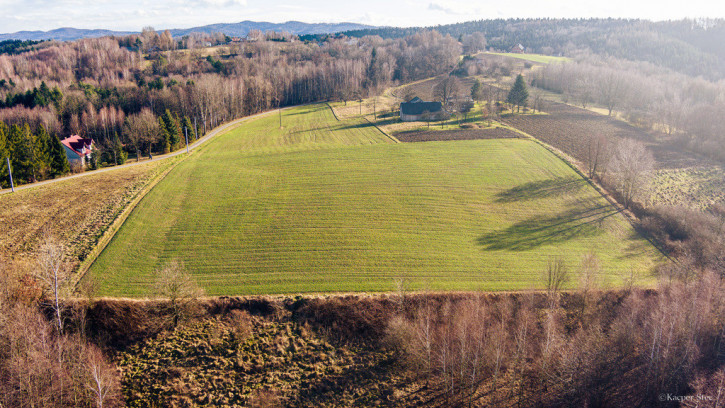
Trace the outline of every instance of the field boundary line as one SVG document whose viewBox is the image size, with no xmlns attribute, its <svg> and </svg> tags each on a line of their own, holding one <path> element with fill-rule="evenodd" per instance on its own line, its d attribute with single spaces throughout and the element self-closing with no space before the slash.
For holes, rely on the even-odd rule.
<svg viewBox="0 0 725 408">
<path fill-rule="evenodd" d="M 366 116 L 363 116 L 365 120 L 375 127 L 378 130 L 389 138 L 396 143 L 402 143 L 398 139 L 393 136 L 385 131 L 372 121 Z"/>
<path fill-rule="evenodd" d="M 330 109 L 333 115 L 338 122 L 341 122 L 341 120 L 338 116 L 334 109 L 330 104 L 329 102 L 326 102 L 327 107 Z"/>
<path fill-rule="evenodd" d="M 20 185 L 15 187 L 16 192 L 22 190 L 35 188 L 54 183 L 90 176 L 97 174 L 119 170 L 134 166 L 141 165 L 163 160 L 185 154 L 186 152 L 185 147 L 172 152 L 161 155 L 154 156 L 154 159 L 130 162 L 120 165 L 100 168 L 96 170 L 85 171 L 81 173 L 68 175 L 58 178 Z M 193 151 L 205 144 L 210 140 L 230 129 L 244 122 L 268 115 L 278 110 L 274 109 L 238 118 L 226 123 L 221 124 L 189 145 L 189 150 Z M 12 192 L 10 188 L 0 189 L 0 195 L 7 194 Z M 282 108 L 282 111 L 309 104 L 295 105 Z"/>
<path fill-rule="evenodd" d="M 562 151 L 548 144 L 529 134 L 518 129 L 502 120 L 501 122 L 509 128 L 527 137 L 547 150 L 561 160 L 587 182 L 591 186 L 608 202 L 620 213 L 623 214 L 626 219 L 637 233 L 645 239 L 667 259 L 672 262 L 677 262 L 667 254 L 662 247 L 647 234 L 642 233 L 639 227 L 634 223 L 637 219 L 635 215 L 621 205 L 605 188 L 601 186 L 589 177 L 575 164 L 576 160 Z"/>
<path fill-rule="evenodd" d="M 124 209 L 109 226 L 103 234 L 93 249 L 79 267 L 75 274 L 72 285 L 73 289 L 75 290 L 90 268 L 112 240 L 116 233 L 122 226 L 141 200 L 162 180 L 180 163 L 190 156 L 190 155 L 181 159 L 159 174 L 144 187 Z"/>
<path fill-rule="evenodd" d="M 74 290 L 75 290 L 90 268 L 112 240 L 133 211 L 144 197 L 160 182 L 179 164 L 198 151 L 203 151 L 202 145 L 213 138 L 248 121 L 271 114 L 277 110 L 270 110 L 234 120 L 223 125 L 211 131 L 201 139 L 196 142 L 193 150 L 188 154 L 181 157 L 177 162 L 170 165 L 167 169 L 160 173 L 153 179 L 141 190 L 137 194 L 109 226 L 86 258 L 80 265 L 74 274 L 75 276 L 71 283 Z M 163 159 L 181 156 L 180 154 L 164 156 Z"/>
<path fill-rule="evenodd" d="M 398 139 L 386 132 L 373 122 L 365 115 L 363 115 L 363 118 L 374 127 L 383 134 L 396 143 L 401 143 Z M 342 121 L 337 115 L 334 109 L 330 104 L 329 102 L 326 102 L 326 104 L 333 114 L 333 115 L 338 122 Z"/>
</svg>

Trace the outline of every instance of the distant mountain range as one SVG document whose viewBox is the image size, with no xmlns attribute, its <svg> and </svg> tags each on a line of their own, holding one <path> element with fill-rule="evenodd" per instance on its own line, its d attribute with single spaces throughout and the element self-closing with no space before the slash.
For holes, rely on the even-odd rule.
<svg viewBox="0 0 725 408">
<path fill-rule="evenodd" d="M 307 23 L 296 21 L 290 21 L 283 23 L 257 22 L 251 21 L 243 21 L 238 23 L 222 23 L 184 29 L 170 29 L 171 34 L 175 37 L 183 36 L 194 32 L 205 33 L 220 32 L 230 36 L 245 36 L 250 30 L 273 31 L 279 32 L 284 31 L 299 35 L 325 34 L 345 31 L 371 29 L 375 28 L 374 26 L 352 23 Z M 54 30 L 46 31 L 23 31 L 12 33 L 0 34 L 0 41 L 12 39 L 21 40 L 45 40 L 49 39 L 63 41 L 70 41 L 85 38 L 94 38 L 113 35 L 120 36 L 132 34 L 136 32 L 95 29 L 59 28 Z"/>
</svg>

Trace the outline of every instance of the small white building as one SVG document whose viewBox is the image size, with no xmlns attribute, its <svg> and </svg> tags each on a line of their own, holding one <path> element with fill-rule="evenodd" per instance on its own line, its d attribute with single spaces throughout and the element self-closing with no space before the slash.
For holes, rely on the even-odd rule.
<svg viewBox="0 0 725 408">
<path fill-rule="evenodd" d="M 89 138 L 83 138 L 78 135 L 73 135 L 60 141 L 64 147 L 69 163 L 80 162 L 81 165 L 84 165 L 90 160 L 92 151 L 95 149 L 93 140 Z"/>
</svg>

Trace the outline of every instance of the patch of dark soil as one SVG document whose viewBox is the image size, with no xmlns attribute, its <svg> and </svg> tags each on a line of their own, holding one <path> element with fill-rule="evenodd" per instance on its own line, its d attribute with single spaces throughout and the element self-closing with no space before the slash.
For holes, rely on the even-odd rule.
<svg viewBox="0 0 725 408">
<path fill-rule="evenodd" d="M 435 131 L 420 131 L 406 132 L 396 135 L 396 138 L 402 142 L 415 142 L 438 141 L 467 140 L 490 139 L 523 138 L 520 134 L 514 131 L 504 128 L 492 128 L 478 129 L 473 128 L 469 129 Z"/>
</svg>

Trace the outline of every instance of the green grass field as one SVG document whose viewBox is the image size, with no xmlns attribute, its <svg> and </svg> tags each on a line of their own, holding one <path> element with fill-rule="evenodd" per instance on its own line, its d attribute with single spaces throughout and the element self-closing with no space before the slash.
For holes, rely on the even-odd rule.
<svg viewBox="0 0 725 408">
<path fill-rule="evenodd" d="M 544 55 L 536 54 L 529 54 L 507 53 L 490 53 L 488 54 L 502 56 L 520 59 L 528 61 L 546 64 L 562 62 L 568 62 L 572 59 L 565 57 L 561 57 Z"/>
<path fill-rule="evenodd" d="M 565 163 L 532 141 L 513 139 L 398 144 L 357 118 L 338 122 L 327 107 L 319 105 L 293 109 L 284 113 L 284 128 L 279 130 L 277 114 L 251 121 L 215 139 L 181 163 L 143 199 L 89 271 L 105 296 L 146 296 L 156 269 L 170 260 L 181 260 L 209 295 L 393 290 L 395 278 L 404 277 L 411 289 L 452 290 L 513 290 L 540 287 L 540 276 L 551 256 L 562 256 L 574 273 L 584 253 L 594 251 L 603 263 L 602 283 L 615 286 L 633 269 L 644 282 L 660 256 L 650 244 L 637 235 L 629 223 Z"/>
</svg>

